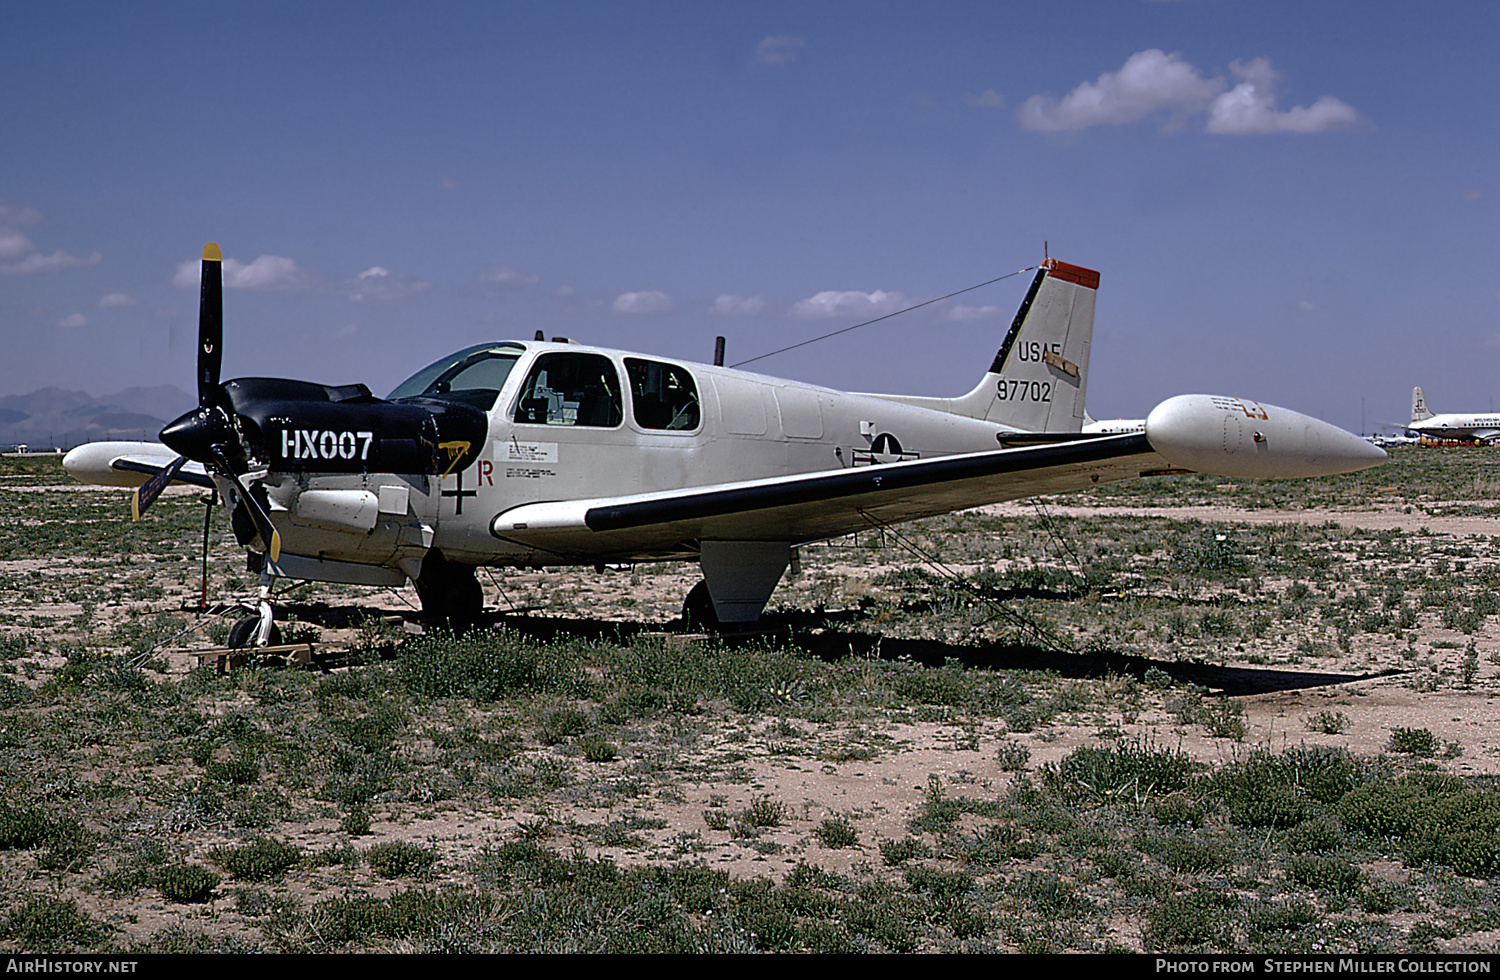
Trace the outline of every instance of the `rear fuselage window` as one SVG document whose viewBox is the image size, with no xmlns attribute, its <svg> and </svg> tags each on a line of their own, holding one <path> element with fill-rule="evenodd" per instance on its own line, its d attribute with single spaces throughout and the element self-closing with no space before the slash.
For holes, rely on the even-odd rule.
<svg viewBox="0 0 1500 980">
<path fill-rule="evenodd" d="M 523 383 L 514 413 L 514 420 L 519 423 L 577 426 L 612 427 L 620 425 L 624 417 L 621 391 L 615 366 L 606 356 L 590 353 L 553 352 L 540 355 Z"/>
<path fill-rule="evenodd" d="M 627 357 L 625 363 L 630 385 L 635 422 L 642 428 L 659 430 L 690 431 L 698 428 L 701 415 L 697 389 L 692 375 L 684 368 L 674 365 Z"/>
</svg>

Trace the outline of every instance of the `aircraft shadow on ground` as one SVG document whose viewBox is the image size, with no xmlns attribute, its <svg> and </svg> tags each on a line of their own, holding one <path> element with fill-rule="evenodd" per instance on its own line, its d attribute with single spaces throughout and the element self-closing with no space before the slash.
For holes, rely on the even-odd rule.
<svg viewBox="0 0 1500 980">
<path fill-rule="evenodd" d="M 768 614 L 751 629 L 721 631 L 713 636 L 724 644 L 789 643 L 828 663 L 850 656 L 913 662 L 935 667 L 951 662 L 988 670 L 1042 671 L 1077 679 L 1129 676 L 1143 682 L 1153 667 L 1180 683 L 1207 687 L 1210 696 L 1246 696 L 1349 684 L 1403 672 L 1395 670 L 1359 673 L 1296 670 L 1248 665 L 1223 666 L 1199 661 L 1161 659 L 1115 651 L 1065 651 L 1027 643 L 969 644 L 885 636 L 869 629 L 868 616 L 858 609 L 831 612 L 807 610 Z M 624 642 L 647 635 L 693 636 L 680 619 L 664 623 L 627 622 L 576 616 L 548 616 L 525 613 L 496 616 L 490 628 L 512 629 L 540 640 L 571 639 Z M 321 607 L 349 623 L 371 613 L 344 616 L 344 610 Z M 328 625 L 315 615 L 299 615 L 305 621 Z M 321 611 L 307 606 L 308 614 Z"/>
<path fill-rule="evenodd" d="M 292 621 L 311 624 L 327 629 L 357 629 L 371 621 L 382 617 L 414 615 L 414 610 L 381 610 L 359 606 L 340 606 L 317 602 L 277 602 L 277 621 L 283 624 Z"/>
</svg>

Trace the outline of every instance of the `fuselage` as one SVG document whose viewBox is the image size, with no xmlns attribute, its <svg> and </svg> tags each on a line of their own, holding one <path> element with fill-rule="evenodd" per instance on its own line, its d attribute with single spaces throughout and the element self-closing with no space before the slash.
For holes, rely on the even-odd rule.
<svg viewBox="0 0 1500 980">
<path fill-rule="evenodd" d="M 591 563 L 694 557 L 690 548 L 557 555 L 493 535 L 493 518 L 518 506 L 544 502 L 619 496 L 831 470 L 998 448 L 1007 425 L 904 404 L 894 396 L 854 394 L 721 367 L 566 343 L 502 342 L 462 350 L 425 368 L 391 393 L 391 401 L 414 397 L 460 402 L 483 411 L 488 425 L 481 444 L 452 450 L 459 463 L 439 478 L 421 474 L 353 473 L 285 472 L 285 460 L 270 459 L 266 482 L 271 510 L 293 564 L 299 557 L 400 568 L 435 547 L 453 561 L 492 565 Z M 268 440 L 268 454 L 356 452 L 369 432 L 297 431 Z"/>
</svg>

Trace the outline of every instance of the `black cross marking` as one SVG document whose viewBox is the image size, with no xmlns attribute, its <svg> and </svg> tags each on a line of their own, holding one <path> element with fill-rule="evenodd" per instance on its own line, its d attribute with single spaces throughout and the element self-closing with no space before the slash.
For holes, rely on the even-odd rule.
<svg viewBox="0 0 1500 980">
<path fill-rule="evenodd" d="M 455 512 L 458 516 L 462 514 L 462 503 L 464 497 L 477 497 L 477 491 L 473 490 L 464 491 L 463 487 L 462 470 L 459 470 L 456 474 L 457 485 L 455 490 L 442 490 L 440 494 L 444 497 L 456 497 L 456 508 Z"/>
</svg>

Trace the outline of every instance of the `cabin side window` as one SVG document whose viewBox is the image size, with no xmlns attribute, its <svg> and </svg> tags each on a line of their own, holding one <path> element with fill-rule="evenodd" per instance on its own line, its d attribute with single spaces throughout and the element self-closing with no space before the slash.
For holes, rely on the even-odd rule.
<svg viewBox="0 0 1500 980">
<path fill-rule="evenodd" d="M 646 429 L 680 431 L 690 431 L 699 428 L 701 413 L 697 389 L 692 375 L 685 369 L 675 365 L 627 357 L 625 363 L 630 384 L 633 411 L 636 423 Z"/>
<path fill-rule="evenodd" d="M 514 411 L 514 420 L 518 423 L 576 426 L 617 427 L 623 421 L 623 406 L 617 372 L 612 362 L 602 355 L 590 353 L 554 352 L 540 355 L 523 383 Z"/>
</svg>

